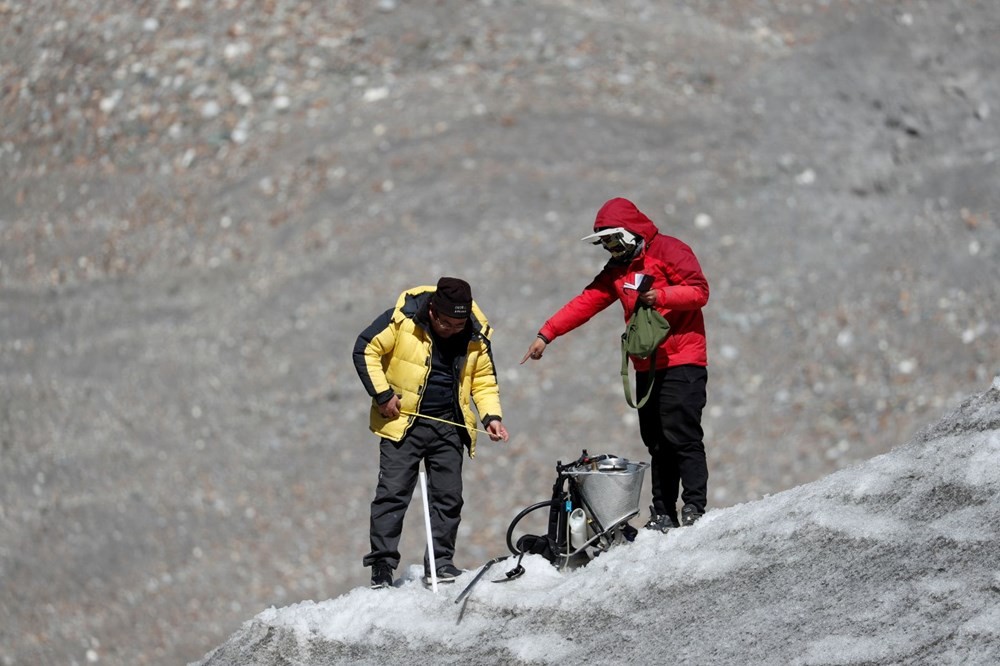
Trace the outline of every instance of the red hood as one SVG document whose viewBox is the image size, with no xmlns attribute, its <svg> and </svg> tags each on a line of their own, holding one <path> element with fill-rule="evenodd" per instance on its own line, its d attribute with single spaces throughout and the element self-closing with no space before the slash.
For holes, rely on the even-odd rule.
<svg viewBox="0 0 1000 666">
<path fill-rule="evenodd" d="M 624 198 L 615 198 L 606 202 L 597 213 L 594 225 L 595 232 L 605 228 L 622 227 L 641 236 L 645 241 L 647 247 L 659 232 L 654 223 L 647 217 L 630 201 Z"/>
</svg>

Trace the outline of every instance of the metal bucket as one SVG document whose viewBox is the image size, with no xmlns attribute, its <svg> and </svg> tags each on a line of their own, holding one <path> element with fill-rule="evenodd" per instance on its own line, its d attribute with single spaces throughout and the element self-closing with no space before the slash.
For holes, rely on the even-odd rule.
<svg viewBox="0 0 1000 666">
<path fill-rule="evenodd" d="M 607 458 L 600 461 L 593 467 L 584 467 L 564 472 L 567 476 L 572 477 L 576 484 L 587 511 L 603 531 L 609 530 L 628 520 L 639 513 L 640 494 L 645 471 L 649 464 L 644 462 L 633 462 L 623 458 Z"/>
</svg>

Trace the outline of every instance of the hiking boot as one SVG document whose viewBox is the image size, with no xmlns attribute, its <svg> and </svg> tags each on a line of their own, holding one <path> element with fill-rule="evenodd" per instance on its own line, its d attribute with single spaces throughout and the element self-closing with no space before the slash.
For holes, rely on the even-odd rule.
<svg viewBox="0 0 1000 666">
<path fill-rule="evenodd" d="M 682 508 L 681 515 L 681 524 L 684 526 L 691 526 L 704 515 L 703 512 L 693 505 L 686 505 Z"/>
<path fill-rule="evenodd" d="M 660 515 L 656 514 L 654 509 L 650 506 L 650 518 L 644 526 L 644 528 L 657 531 L 664 532 L 679 526 L 676 518 L 666 514 Z"/>
<path fill-rule="evenodd" d="M 634 542 L 635 539 L 638 533 L 638 530 L 627 522 L 620 527 L 622 537 L 628 542 Z"/>
<path fill-rule="evenodd" d="M 379 589 L 391 587 L 393 584 L 393 569 L 386 561 L 377 561 L 372 565 L 371 580 L 371 589 Z"/>
<path fill-rule="evenodd" d="M 436 573 L 437 582 L 440 584 L 448 583 L 452 583 L 461 575 L 466 572 L 452 564 L 446 564 L 437 568 Z M 429 586 L 432 583 L 430 573 L 425 570 L 424 583 Z"/>
<path fill-rule="evenodd" d="M 439 582 L 451 582 L 456 578 L 466 572 L 452 564 L 445 564 L 438 568 L 436 572 L 437 576 Z"/>
</svg>

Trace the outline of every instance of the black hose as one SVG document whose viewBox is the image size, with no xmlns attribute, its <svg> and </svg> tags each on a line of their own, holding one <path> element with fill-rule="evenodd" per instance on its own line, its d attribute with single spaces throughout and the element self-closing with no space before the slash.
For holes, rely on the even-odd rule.
<svg viewBox="0 0 1000 666">
<path fill-rule="evenodd" d="M 549 499 L 551 500 L 542 501 L 527 507 L 517 514 L 510 524 L 506 534 L 506 544 L 511 553 L 515 555 L 520 555 L 521 553 L 513 543 L 512 538 L 513 533 L 516 526 L 521 519 L 530 513 L 540 508 L 552 506 L 561 503 L 561 500 Z"/>
</svg>

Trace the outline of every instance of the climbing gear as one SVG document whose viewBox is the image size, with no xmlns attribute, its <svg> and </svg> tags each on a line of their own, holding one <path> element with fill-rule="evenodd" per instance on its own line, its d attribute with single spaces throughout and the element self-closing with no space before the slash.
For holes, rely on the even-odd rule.
<svg viewBox="0 0 1000 666">
<path fill-rule="evenodd" d="M 504 555 L 490 560 L 484 564 L 476 575 L 469 584 L 457 597 L 455 601 L 456 604 L 460 602 L 468 595 L 472 588 L 476 585 L 492 566 L 509 558 L 512 556 Z M 505 582 L 510 579 L 501 579 L 503 580 L 493 582 Z"/>
<path fill-rule="evenodd" d="M 456 603 L 463 600 L 493 565 L 517 555 L 516 565 L 494 583 L 514 581 L 526 572 L 521 562 L 526 554 L 540 555 L 559 569 L 584 564 L 617 543 L 633 541 L 636 531 L 626 522 L 639 513 L 638 502 L 644 474 L 650 464 L 643 462 L 638 463 L 610 454 L 591 456 L 584 449 L 580 458 L 569 464 L 556 463 L 557 480 L 553 486 L 552 499 L 535 503 L 520 511 L 511 522 L 506 533 L 506 544 L 513 555 L 497 557 L 487 562 L 457 598 Z M 519 521 L 541 508 L 549 508 L 547 532 L 543 535 L 523 534 L 514 543 L 514 534 Z"/>
<path fill-rule="evenodd" d="M 424 519 L 426 539 L 426 554 L 428 563 L 429 576 L 424 582 L 431 587 L 435 594 L 437 593 L 437 585 L 438 581 L 436 575 L 435 554 L 430 515 L 428 489 L 425 469 L 419 469 L 419 476 L 424 514 Z M 425 466 L 429 463 L 425 462 Z"/>
<path fill-rule="evenodd" d="M 638 463 L 608 454 L 591 457 L 584 449 L 581 458 L 564 466 L 560 461 L 556 463 L 557 478 L 553 488 L 552 499 L 534 504 L 522 510 L 509 525 L 506 536 L 507 547 L 514 555 L 539 554 L 559 568 L 586 563 L 592 554 L 602 552 L 621 539 L 622 528 L 627 521 L 639 513 L 638 502 L 644 473 L 649 464 L 644 462 Z M 545 535 L 524 534 L 514 543 L 515 526 L 528 514 L 545 507 L 549 508 L 548 527 Z"/>
</svg>

